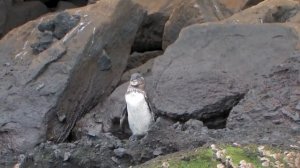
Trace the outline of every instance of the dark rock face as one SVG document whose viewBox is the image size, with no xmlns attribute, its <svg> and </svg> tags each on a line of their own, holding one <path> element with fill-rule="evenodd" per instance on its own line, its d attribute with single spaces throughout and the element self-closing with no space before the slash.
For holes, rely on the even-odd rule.
<svg viewBox="0 0 300 168">
<path fill-rule="evenodd" d="M 78 24 L 80 20 L 80 16 L 76 15 L 72 15 L 72 16 L 65 12 L 62 12 L 57 15 L 53 21 L 54 27 L 54 31 L 53 33 L 56 38 L 59 39 L 63 38 L 68 32 Z"/>
<path fill-rule="evenodd" d="M 156 58 L 152 69 L 153 93 L 153 104 L 160 114 L 173 118 L 183 120 L 194 118 L 205 121 L 211 117 L 220 115 L 229 112 L 234 105 L 243 97 L 249 87 L 260 83 L 259 78 L 274 66 L 284 61 L 295 49 L 297 37 L 290 29 L 281 26 L 267 25 L 224 25 L 213 24 L 205 26 L 197 25 L 188 27 L 182 31 L 178 40 L 165 51 L 164 55 Z"/>
<path fill-rule="evenodd" d="M 4 5 L 4 9 L 0 7 L 1 12 L 3 12 L 1 17 L 5 18 L 4 20 L 0 19 L 4 24 L 3 25 L 4 29 L 1 35 L 1 25 L 0 28 L 0 37 L 5 34 L 12 29 L 25 23 L 28 21 L 35 19 L 44 14 L 48 12 L 48 8 L 41 2 L 37 1 L 21 2 L 15 3 L 11 0 L 3 0 Z"/>
<path fill-rule="evenodd" d="M 32 49 L 33 49 L 33 53 L 37 54 L 45 50 L 50 47 L 50 46 L 54 41 L 54 39 L 59 40 L 63 38 L 66 34 L 78 24 L 80 20 L 80 16 L 78 15 L 72 15 L 72 16 L 66 12 L 61 12 L 52 20 L 50 20 L 46 22 L 40 23 L 38 26 L 38 30 L 42 32 L 39 36 L 36 42 L 31 45 Z"/>
<path fill-rule="evenodd" d="M 155 14 L 150 14 L 145 18 L 138 31 L 136 38 L 132 47 L 132 51 L 139 52 L 162 50 L 162 39 L 164 31 L 164 26 L 167 21 L 169 17 L 169 16 L 164 13 L 153 13 Z"/>
<path fill-rule="evenodd" d="M 297 106 L 300 100 L 300 92 L 299 88 L 300 80 L 300 55 L 298 54 L 288 59 L 284 63 L 274 67 L 269 75 L 264 78 L 264 85 L 260 85 L 259 87 L 252 89 L 248 92 L 243 100 L 236 106 L 233 109 L 229 116 L 227 126 L 230 130 L 229 137 L 233 141 L 248 143 L 257 143 L 283 145 L 287 146 L 296 144 L 299 139 L 300 131 L 300 112 Z"/>
<path fill-rule="evenodd" d="M 48 139 L 58 142 L 64 141 L 68 138 L 70 131 L 83 114 L 90 110 L 97 102 L 107 97 L 118 83 L 121 77 L 121 73 L 125 70 L 126 64 L 135 35 L 144 15 L 144 11 L 136 5 L 126 0 L 116 0 L 108 2 L 97 3 L 81 9 L 80 17 L 84 19 L 71 31 L 61 39 L 54 42 L 49 48 L 37 55 L 33 55 L 30 45 L 37 37 L 40 33 L 37 28 L 41 20 L 30 22 L 8 34 L 0 42 L 0 63 L 1 61 L 0 82 L 0 145 L 1 151 L 11 151 L 18 152 L 25 151 Z M 42 19 L 53 20 L 56 16 L 50 15 Z M 70 15 L 74 15 L 78 10 L 69 10 Z M 104 57 L 110 58 L 104 61 L 100 58 Z"/>
</svg>

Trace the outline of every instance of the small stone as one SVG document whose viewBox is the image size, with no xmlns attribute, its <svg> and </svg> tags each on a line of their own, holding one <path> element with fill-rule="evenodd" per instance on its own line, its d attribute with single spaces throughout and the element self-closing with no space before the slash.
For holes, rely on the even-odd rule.
<svg viewBox="0 0 300 168">
<path fill-rule="evenodd" d="M 11 63 L 7 62 L 3 64 L 4 66 L 9 67 L 11 65 L 9 64 Z"/>
<path fill-rule="evenodd" d="M 58 120 L 61 122 L 64 122 L 66 118 L 66 116 L 67 115 L 63 114 L 58 116 Z"/>
<path fill-rule="evenodd" d="M 270 163 L 266 161 L 262 163 L 262 166 L 265 167 L 269 167 L 270 165 Z"/>
<path fill-rule="evenodd" d="M 218 168 L 224 168 L 226 167 L 222 164 L 218 164 L 217 167 Z"/>
<path fill-rule="evenodd" d="M 38 30 L 42 32 L 48 31 L 52 31 L 53 32 L 55 28 L 54 21 L 53 20 L 49 20 L 51 21 L 40 23 L 38 26 Z"/>
<path fill-rule="evenodd" d="M 114 150 L 115 155 L 120 158 L 122 158 L 126 153 L 127 155 L 126 149 L 124 148 L 118 148 Z"/>
<path fill-rule="evenodd" d="M 153 152 L 154 157 L 155 156 L 158 156 L 162 154 L 163 154 L 162 148 L 156 148 Z"/>
<path fill-rule="evenodd" d="M 64 155 L 64 160 L 62 161 L 68 161 L 70 159 L 71 153 L 69 152 L 65 152 Z"/>
<path fill-rule="evenodd" d="M 119 164 L 120 163 L 118 158 L 114 157 L 111 157 L 112 161 L 116 163 L 117 164 Z"/>
<path fill-rule="evenodd" d="M 163 162 L 162 164 L 162 168 L 169 168 L 170 164 L 167 162 Z"/>
</svg>

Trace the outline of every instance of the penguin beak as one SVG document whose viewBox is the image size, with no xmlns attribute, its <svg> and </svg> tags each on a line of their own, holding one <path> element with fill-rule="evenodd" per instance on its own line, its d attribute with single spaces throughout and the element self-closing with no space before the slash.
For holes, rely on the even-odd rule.
<svg viewBox="0 0 300 168">
<path fill-rule="evenodd" d="M 139 82 L 136 78 L 135 80 L 131 80 L 130 83 L 130 85 L 135 86 L 139 85 Z"/>
</svg>

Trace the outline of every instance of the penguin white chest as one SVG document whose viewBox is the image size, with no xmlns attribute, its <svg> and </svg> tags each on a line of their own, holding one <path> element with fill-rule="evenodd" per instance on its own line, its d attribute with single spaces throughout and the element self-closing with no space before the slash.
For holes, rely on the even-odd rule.
<svg viewBox="0 0 300 168">
<path fill-rule="evenodd" d="M 149 109 L 148 105 L 144 96 L 142 93 L 134 92 L 125 95 L 125 99 L 127 104 L 128 120 L 129 126 L 134 136 L 135 135 L 141 135 L 145 134 L 148 130 L 153 120 L 153 118 Z"/>
</svg>

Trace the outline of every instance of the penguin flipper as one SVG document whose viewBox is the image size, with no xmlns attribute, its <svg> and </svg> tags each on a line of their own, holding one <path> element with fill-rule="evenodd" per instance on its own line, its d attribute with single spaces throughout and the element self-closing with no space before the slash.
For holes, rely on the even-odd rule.
<svg viewBox="0 0 300 168">
<path fill-rule="evenodd" d="M 156 113 L 154 113 L 154 109 L 148 97 L 146 96 L 145 95 L 145 99 L 149 108 L 150 111 L 154 121 L 156 121 L 157 117 Z"/>
<path fill-rule="evenodd" d="M 123 108 L 122 113 L 120 119 L 120 129 L 124 132 L 126 125 L 128 125 L 128 115 L 127 106 L 123 106 L 125 107 Z"/>
</svg>

